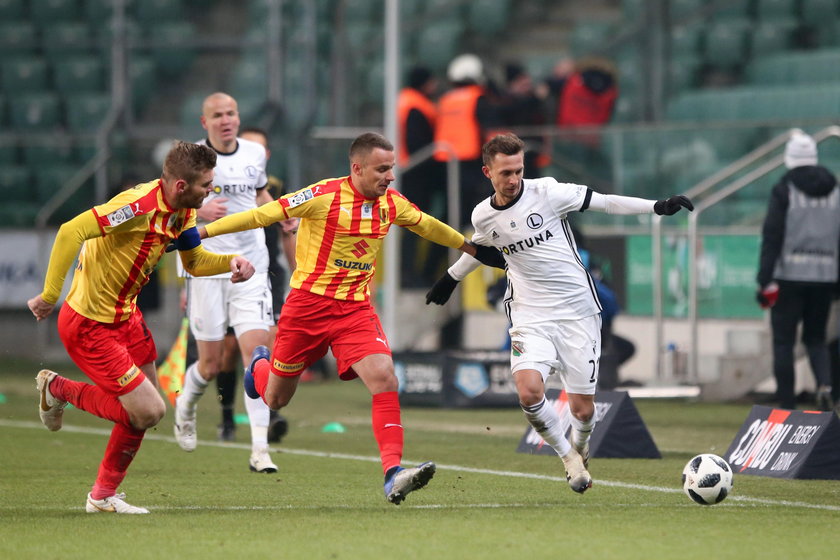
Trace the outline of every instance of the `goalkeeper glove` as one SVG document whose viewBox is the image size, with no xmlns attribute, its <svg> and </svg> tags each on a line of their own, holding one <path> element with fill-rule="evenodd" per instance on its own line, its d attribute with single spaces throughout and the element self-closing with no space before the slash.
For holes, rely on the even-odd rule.
<svg viewBox="0 0 840 560">
<path fill-rule="evenodd" d="M 683 195 L 676 195 L 664 200 L 657 201 L 654 205 L 654 212 L 658 215 L 672 215 L 678 212 L 683 207 L 690 211 L 693 211 L 694 207 L 690 199 Z"/>
<path fill-rule="evenodd" d="M 756 293 L 756 299 L 762 309 L 767 309 L 774 306 L 779 296 L 779 287 L 776 282 L 772 282 L 758 289 Z"/>
<path fill-rule="evenodd" d="M 446 304 L 459 282 L 452 277 L 448 272 L 445 272 L 435 283 L 426 295 L 426 304 L 433 303 L 440 305 Z"/>
</svg>

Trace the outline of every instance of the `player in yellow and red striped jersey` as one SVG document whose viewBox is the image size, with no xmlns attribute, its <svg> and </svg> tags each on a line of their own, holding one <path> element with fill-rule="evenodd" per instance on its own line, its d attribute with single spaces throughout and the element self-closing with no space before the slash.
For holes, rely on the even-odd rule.
<svg viewBox="0 0 840 560">
<path fill-rule="evenodd" d="M 402 468 L 403 436 L 396 378 L 389 344 L 370 300 L 370 285 L 383 239 L 393 225 L 402 226 L 435 243 L 462 250 L 486 264 L 503 267 L 504 261 L 497 249 L 472 245 L 458 232 L 419 209 L 389 185 L 394 179 L 395 154 L 392 144 L 379 134 L 365 133 L 354 140 L 349 151 L 350 175 L 318 182 L 258 208 L 227 216 L 206 226 L 206 235 L 211 236 L 260 227 L 293 217 L 301 217 L 296 248 L 296 268 L 290 282 L 292 289 L 282 310 L 272 354 L 264 347 L 257 347 L 245 375 L 245 389 L 253 399 L 260 395 L 270 407 L 276 409 L 288 404 L 295 392 L 301 372 L 331 349 L 337 361 L 340 377 L 345 380 L 360 377 L 372 395 L 372 427 L 380 452 L 385 479 L 385 495 L 390 502 L 399 504 L 409 492 L 423 487 L 434 475 L 435 465 L 429 462 L 407 469 Z"/>
<path fill-rule="evenodd" d="M 156 425 L 165 414 L 166 406 L 157 389 L 155 344 L 134 301 L 169 244 L 175 241 L 185 268 L 195 275 L 209 275 L 232 271 L 232 282 L 242 282 L 253 276 L 253 265 L 241 256 L 210 253 L 202 248 L 196 226 L 195 213 L 211 188 L 217 154 L 207 147 L 177 141 L 166 157 L 161 178 L 122 192 L 109 201 L 84 212 L 62 225 L 53 244 L 43 292 L 27 302 L 37 320 L 47 318 L 58 302 L 67 271 L 79 255 L 70 291 L 58 316 L 58 332 L 72 360 L 95 384 L 72 381 L 46 369 L 36 377 L 40 398 L 39 413 L 44 424 L 53 432 L 61 428 L 64 407 L 69 404 L 115 423 L 93 487 L 87 498 L 85 511 L 140 514 L 149 510 L 128 504 L 117 490 L 148 429 Z"/>
</svg>

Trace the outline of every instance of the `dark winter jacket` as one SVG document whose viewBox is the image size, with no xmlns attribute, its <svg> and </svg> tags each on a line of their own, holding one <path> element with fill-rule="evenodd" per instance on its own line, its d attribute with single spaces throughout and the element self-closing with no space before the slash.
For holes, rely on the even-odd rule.
<svg viewBox="0 0 840 560">
<path fill-rule="evenodd" d="M 818 165 L 797 167 L 788 171 L 772 189 L 766 217 L 763 225 L 760 258 L 757 280 L 759 286 L 764 287 L 774 280 L 774 269 L 781 254 L 785 239 L 786 225 L 790 196 L 790 183 L 807 196 L 815 198 L 823 198 L 829 195 L 837 183 L 836 177 L 826 168 Z M 840 251 L 840 240 L 838 240 L 838 248 Z"/>
</svg>

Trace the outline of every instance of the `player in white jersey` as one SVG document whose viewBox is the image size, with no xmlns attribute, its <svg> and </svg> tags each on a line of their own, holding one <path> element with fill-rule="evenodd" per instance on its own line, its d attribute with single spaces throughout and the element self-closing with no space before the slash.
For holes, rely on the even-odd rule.
<svg viewBox="0 0 840 560">
<path fill-rule="evenodd" d="M 477 205 L 472 214 L 475 244 L 494 246 L 504 253 L 508 283 L 504 304 L 511 326 L 511 367 L 521 406 L 529 423 L 563 460 L 569 485 L 576 492 L 583 493 L 593 484 L 588 470 L 589 438 L 594 425 L 594 396 L 597 384 L 600 353 L 601 308 L 593 281 L 580 259 L 567 217 L 570 212 L 592 210 L 615 214 L 644 214 L 672 215 L 682 208 L 693 210 L 691 201 L 682 195 L 659 201 L 597 193 L 583 185 L 559 183 L 554 178 L 524 179 L 524 143 L 512 133 L 493 137 L 483 147 L 483 171 L 492 183 L 494 194 Z M 427 303 L 444 304 L 460 281 L 481 263 L 463 255 L 437 282 L 427 294 Z M 567 440 L 558 413 L 545 400 L 545 379 L 554 372 L 559 373 L 567 393 L 572 419 L 571 443 Z"/>
<path fill-rule="evenodd" d="M 250 280 L 230 290 L 227 275 L 204 278 L 188 278 L 188 313 L 192 332 L 197 344 L 198 360 L 187 368 L 182 392 L 176 400 L 174 429 L 177 442 L 184 451 L 193 451 L 196 446 L 196 405 L 210 381 L 217 377 L 222 366 L 225 334 L 229 326 L 234 330 L 244 362 L 257 346 L 269 344 L 268 332 L 273 320 L 272 301 L 268 276 L 268 256 L 263 229 L 257 229 L 215 237 L 211 242 L 215 250 L 227 250 L 247 257 L 255 266 L 255 274 Z M 237 138 L 240 122 L 237 103 L 230 95 L 215 92 L 203 101 L 201 124 L 207 131 L 207 139 L 197 143 L 208 145 L 216 151 L 217 157 L 213 189 L 198 212 L 199 222 L 207 223 L 227 215 L 253 208 L 273 200 L 266 187 L 266 150 L 260 143 Z M 268 473 L 277 471 L 277 466 L 269 459 L 267 438 L 270 410 L 261 399 L 253 399 L 243 395 L 251 426 L 252 448 L 249 464 L 251 471 Z"/>
</svg>

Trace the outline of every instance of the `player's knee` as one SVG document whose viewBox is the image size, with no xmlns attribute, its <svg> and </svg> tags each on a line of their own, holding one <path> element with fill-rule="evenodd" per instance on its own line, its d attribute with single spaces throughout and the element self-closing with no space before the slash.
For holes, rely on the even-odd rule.
<svg viewBox="0 0 840 560">
<path fill-rule="evenodd" d="M 156 404 L 136 413 L 132 419 L 132 424 L 136 429 L 145 430 L 149 429 L 157 425 L 161 421 L 165 414 L 166 406 L 161 402 L 159 406 Z"/>
<path fill-rule="evenodd" d="M 539 404 L 544 399 L 544 391 L 538 388 L 520 387 L 519 392 L 519 400 L 521 405 L 525 407 L 530 407 Z"/>
</svg>

